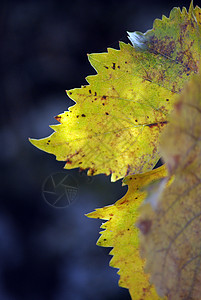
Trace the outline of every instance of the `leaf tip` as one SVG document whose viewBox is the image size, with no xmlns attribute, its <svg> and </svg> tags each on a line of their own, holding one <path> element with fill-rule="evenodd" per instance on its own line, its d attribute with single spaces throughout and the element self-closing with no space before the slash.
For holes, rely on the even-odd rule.
<svg viewBox="0 0 201 300">
<path fill-rule="evenodd" d="M 91 218 L 99 219 L 100 217 L 97 216 L 97 213 L 96 208 L 95 210 L 89 213 L 84 214 L 86 217 Z"/>
<path fill-rule="evenodd" d="M 37 145 L 39 141 L 39 140 L 32 138 L 28 138 L 28 141 L 34 146 L 38 148 L 38 145 Z"/>
<path fill-rule="evenodd" d="M 191 0 L 191 2 L 189 8 L 189 13 L 192 13 L 194 9 L 193 0 Z"/>
<path fill-rule="evenodd" d="M 138 49 L 144 50 L 146 48 L 145 43 L 146 40 L 145 37 L 143 33 L 139 32 L 135 31 L 137 32 L 127 32 L 128 36 L 128 38 L 131 42 L 134 47 Z"/>
</svg>

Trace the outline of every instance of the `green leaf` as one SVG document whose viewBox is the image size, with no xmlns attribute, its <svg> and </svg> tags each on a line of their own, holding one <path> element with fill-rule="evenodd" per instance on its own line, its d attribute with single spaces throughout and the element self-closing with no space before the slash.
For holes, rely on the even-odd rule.
<svg viewBox="0 0 201 300">
<path fill-rule="evenodd" d="M 200 300 L 201 291 L 201 199 L 201 74 L 193 77 L 186 87 L 177 103 L 169 125 L 162 136 L 161 141 L 161 150 L 169 171 L 169 176 L 174 175 L 174 181 L 167 187 L 163 188 L 161 193 L 155 192 L 155 202 L 154 208 L 149 196 L 146 201 L 148 203 L 142 206 L 138 225 L 141 230 L 141 249 L 143 256 L 147 259 L 146 269 L 151 275 L 151 281 L 156 287 L 158 294 L 175 300 L 184 299 Z M 150 224 L 145 233 L 143 229 L 143 224 Z"/>
<path fill-rule="evenodd" d="M 68 95 L 77 103 L 67 111 L 55 118 L 62 124 L 50 126 L 55 132 L 49 137 L 38 140 L 32 139 L 31 142 L 37 147 L 49 153 L 56 155 L 57 160 L 66 161 L 65 169 L 76 168 L 88 169 L 88 175 L 103 173 L 112 175 L 111 180 L 113 181 L 133 173 L 142 173 L 153 168 L 160 156 L 158 146 L 159 135 L 166 124 L 177 95 L 183 87 L 185 82 L 190 78 L 192 73 L 196 72 L 201 48 L 200 8 L 196 7 L 195 9 L 191 6 L 188 14 L 185 8 L 181 11 L 177 8 L 173 9 L 169 18 L 164 17 L 154 22 L 154 28 L 143 35 L 136 32 L 135 42 L 131 36 L 134 46 L 120 42 L 120 50 L 108 49 L 108 53 L 94 54 L 89 55 L 89 61 L 99 74 L 87 77 L 88 85 L 68 91 Z"/>
<path fill-rule="evenodd" d="M 119 286 L 129 289 L 132 299 L 137 300 L 141 299 L 146 300 L 154 299 L 155 300 L 161 299 L 157 294 L 154 287 L 149 283 L 149 275 L 144 272 L 144 265 L 145 261 L 140 257 L 139 248 L 138 228 L 134 225 L 139 215 L 138 208 L 146 196 L 146 190 L 143 191 L 143 187 L 155 180 L 162 178 L 166 176 L 166 170 L 165 165 L 159 168 L 143 174 L 139 174 L 126 177 L 123 182 L 128 185 L 128 191 L 124 197 L 116 202 L 115 204 L 98 209 L 87 215 L 88 217 L 109 220 L 100 227 L 105 231 L 101 231 L 101 235 L 97 243 L 100 246 L 109 247 L 113 247 L 110 253 L 113 256 L 110 262 L 110 266 L 114 267 L 119 269 L 118 274 L 120 275 Z"/>
</svg>

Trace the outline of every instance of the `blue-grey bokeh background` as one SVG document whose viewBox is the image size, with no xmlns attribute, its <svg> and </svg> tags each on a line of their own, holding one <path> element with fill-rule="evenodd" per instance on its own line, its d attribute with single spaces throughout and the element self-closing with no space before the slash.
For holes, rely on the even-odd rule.
<svg viewBox="0 0 201 300">
<path fill-rule="evenodd" d="M 96 208 L 113 203 L 127 191 L 127 187 L 121 188 L 121 182 L 111 183 L 109 178 L 103 175 L 97 176 L 90 183 L 84 173 L 79 174 L 78 170 L 65 171 L 75 177 L 79 184 L 78 197 L 72 205 L 64 209 L 55 209 L 48 205 L 42 197 L 41 187 L 46 177 L 52 173 L 61 170 L 64 164 L 56 161 L 54 157 L 36 149 L 28 142 L 27 137 L 42 138 L 53 132 L 47 125 L 56 123 L 53 117 L 67 109 L 73 102 L 65 95 L 65 89 L 74 88 L 86 83 L 85 76 L 96 73 L 87 61 L 87 53 L 106 51 L 108 46 L 118 48 L 118 40 L 127 41 L 126 31 L 145 31 L 151 28 L 153 20 L 163 14 L 168 15 L 173 6 L 189 6 L 190 1 L 167 1 L 103 0 L 43 1 L 1 1 L 0 17 L 1 100 L 0 123 L 0 161 L 1 165 L 0 214 L 0 300 L 95 300 L 130 299 L 128 291 L 118 287 L 116 270 L 109 267 L 109 250 L 95 246 L 101 221 L 86 218 L 84 214 Z M 200 4 L 197 0 L 193 4 Z"/>
</svg>

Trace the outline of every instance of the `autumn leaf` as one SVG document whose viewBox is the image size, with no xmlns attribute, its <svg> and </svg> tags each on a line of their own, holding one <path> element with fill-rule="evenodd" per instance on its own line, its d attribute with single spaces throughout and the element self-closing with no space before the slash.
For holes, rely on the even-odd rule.
<svg viewBox="0 0 201 300">
<path fill-rule="evenodd" d="M 143 223 L 149 223 L 149 229 L 145 232 L 141 231 L 140 237 L 141 241 L 141 249 L 143 256 L 147 259 L 146 269 L 151 275 L 151 281 L 155 286 L 160 296 L 166 296 L 170 299 L 179 300 L 177 299 L 201 300 L 201 75 L 196 75 L 186 87 L 180 98 L 175 105 L 175 110 L 172 116 L 171 121 L 161 138 L 161 150 L 169 171 L 169 176 L 174 175 L 174 180 L 170 186 L 163 188 L 163 192 L 155 196 L 155 207 L 150 203 L 149 198 L 146 200 L 147 204 L 143 205 L 141 209 L 141 215 L 138 221 L 139 229 L 143 228 Z"/>
<path fill-rule="evenodd" d="M 201 9 L 197 6 L 193 9 L 193 1 L 192 1 L 188 13 L 185 7 L 181 10 L 178 8 L 173 8 L 168 19 L 163 15 L 162 20 L 156 19 L 153 25 L 153 29 L 148 31 L 144 34 L 135 32 L 133 33 L 129 33 L 129 38 L 135 47 L 155 54 L 159 54 L 174 61 L 179 67 L 184 66 L 179 70 L 176 66 L 176 75 L 174 70 L 166 70 L 169 71 L 166 75 L 163 70 L 155 70 L 156 73 L 153 73 L 153 70 L 147 71 L 152 80 L 156 75 L 158 82 L 162 82 L 160 77 L 166 76 L 164 81 L 172 90 L 181 91 L 186 80 L 184 75 L 183 80 L 179 79 L 179 82 L 176 81 L 177 76 L 182 74 L 189 75 L 191 71 L 198 72 L 198 62 L 200 58 L 201 34 Z M 166 68 L 171 68 L 168 64 Z M 150 56 L 151 60 L 153 59 L 151 54 Z"/>
<path fill-rule="evenodd" d="M 129 289 L 132 299 L 137 300 L 143 299 L 146 300 L 155 299 L 153 300 L 162 299 L 157 294 L 153 286 L 149 282 L 149 275 L 144 272 L 144 260 L 140 257 L 139 250 L 138 228 L 134 225 L 138 216 L 138 207 L 142 202 L 147 192 L 140 190 L 145 186 L 154 180 L 161 178 L 166 176 L 166 170 L 164 166 L 143 174 L 132 175 L 125 178 L 123 182 L 128 185 L 128 191 L 124 197 L 116 202 L 114 205 L 108 206 L 98 209 L 86 216 L 93 218 L 108 220 L 100 227 L 105 230 L 101 232 L 101 235 L 97 243 L 100 246 L 109 247 L 113 247 L 110 253 L 113 257 L 110 262 L 111 266 L 119 269 L 118 275 L 120 275 L 119 286 Z"/>
<path fill-rule="evenodd" d="M 120 42 L 120 50 L 108 49 L 108 53 L 94 54 L 89 55 L 89 61 L 96 71 L 97 75 L 87 77 L 88 85 L 68 91 L 68 96 L 77 103 L 55 118 L 62 124 L 50 126 L 55 132 L 48 137 L 38 140 L 32 139 L 31 143 L 37 147 L 49 153 L 56 155 L 57 160 L 66 162 L 65 169 L 76 168 L 88 169 L 88 175 L 103 173 L 107 175 L 111 174 L 111 180 L 114 181 L 127 175 L 135 173 L 142 173 L 152 169 L 160 156 L 158 146 L 159 135 L 166 124 L 177 95 L 182 89 L 185 83 L 197 69 L 198 62 L 200 57 L 201 41 L 201 11 L 199 7 L 193 8 L 192 3 L 188 13 L 185 8 L 181 12 L 179 8 L 173 8 L 169 18 L 164 17 L 160 20 L 155 20 L 153 29 L 144 34 L 134 33 L 130 34 L 130 38 L 134 46 Z"/>
</svg>

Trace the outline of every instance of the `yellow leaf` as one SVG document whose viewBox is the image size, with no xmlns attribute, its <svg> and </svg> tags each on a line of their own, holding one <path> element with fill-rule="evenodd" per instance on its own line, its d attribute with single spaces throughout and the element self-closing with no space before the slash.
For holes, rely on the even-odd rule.
<svg viewBox="0 0 201 300">
<path fill-rule="evenodd" d="M 160 195 L 155 195 L 157 205 L 153 208 L 149 203 L 149 197 L 147 203 L 141 207 L 141 215 L 138 221 L 138 225 L 141 230 L 141 247 L 143 256 L 147 259 L 146 269 L 151 275 L 151 281 L 155 286 L 160 296 L 166 296 L 170 299 L 178 300 L 180 299 L 201 300 L 201 75 L 197 76 L 194 76 L 185 89 L 177 103 L 169 125 L 162 136 L 161 143 L 161 150 L 169 171 L 169 175 L 174 175 L 174 179 L 171 185 L 165 188 Z M 149 230 L 143 232 L 143 224 L 149 223 Z"/>
<path fill-rule="evenodd" d="M 129 289 L 132 299 L 137 300 L 143 299 L 144 300 L 159 299 L 154 288 L 149 282 L 149 276 L 144 273 L 144 260 L 140 257 L 139 250 L 138 228 L 134 226 L 135 223 L 138 216 L 138 208 L 147 193 L 141 189 L 152 181 L 166 176 L 166 170 L 164 166 L 147 173 L 129 176 L 125 178 L 123 182 L 128 185 L 128 191 L 124 197 L 116 202 L 114 205 L 108 206 L 98 209 L 87 215 L 88 217 L 109 220 L 100 227 L 106 230 L 101 232 L 101 235 L 97 243 L 100 246 L 109 247 L 113 247 L 110 253 L 113 257 L 110 262 L 111 267 L 119 268 L 118 274 L 120 275 L 119 286 Z"/>
<path fill-rule="evenodd" d="M 62 124 L 50 126 L 55 132 L 49 137 L 38 140 L 32 139 L 31 142 L 37 147 L 49 153 L 56 155 L 57 160 L 66 161 L 65 168 L 77 168 L 88 169 L 88 175 L 103 173 L 112 175 L 111 180 L 114 181 L 127 175 L 135 173 L 142 173 L 152 169 L 160 157 L 158 147 L 159 135 L 166 123 L 176 97 L 183 87 L 185 82 L 190 78 L 192 73 L 197 72 L 197 65 L 200 57 L 201 41 L 201 10 L 197 6 L 194 10 L 191 4 L 189 14 L 185 9 L 173 8 L 169 18 L 164 17 L 154 22 L 154 28 L 143 35 L 138 33 L 129 34 L 134 46 L 120 42 L 120 50 L 108 49 L 108 53 L 94 54 L 89 55 L 89 61 L 99 74 L 87 77 L 88 85 L 68 91 L 68 95 L 77 103 L 68 110 L 55 118 Z"/>
</svg>

